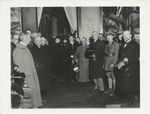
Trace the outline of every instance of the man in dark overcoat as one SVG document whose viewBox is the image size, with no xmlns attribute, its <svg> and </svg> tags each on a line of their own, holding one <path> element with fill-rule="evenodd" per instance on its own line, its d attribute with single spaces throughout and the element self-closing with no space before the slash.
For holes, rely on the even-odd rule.
<svg viewBox="0 0 150 114">
<path fill-rule="evenodd" d="M 43 37 L 41 37 L 40 41 L 41 39 L 41 47 L 43 51 L 43 58 L 46 69 L 44 70 L 47 70 L 48 74 L 50 73 L 50 61 L 48 53 L 48 45 L 46 43 L 46 39 Z"/>
<path fill-rule="evenodd" d="M 40 86 L 42 96 L 43 95 L 46 93 L 47 93 L 48 87 L 48 71 L 45 63 L 44 52 L 42 48 L 41 47 L 40 37 L 36 37 L 34 40 L 34 44 L 31 49 L 31 52 L 33 56 L 33 58 L 35 62 L 36 69 L 38 74 Z"/>
<path fill-rule="evenodd" d="M 103 60 L 105 53 L 105 45 L 103 41 L 99 40 L 98 36 L 98 32 L 96 31 L 94 31 L 92 35 L 93 35 L 94 42 L 90 44 L 90 48 L 92 49 L 92 59 L 91 57 L 89 61 L 90 73 L 90 78 L 93 79 L 94 83 L 95 83 L 95 87 L 94 90 L 100 90 L 100 92 L 103 92 L 104 90 L 103 78 L 104 76 L 103 64 Z"/>
<path fill-rule="evenodd" d="M 124 93 L 125 97 L 126 97 L 125 102 L 129 104 L 131 104 L 135 95 L 135 93 L 139 92 L 139 44 L 135 42 L 131 39 L 132 36 L 130 32 L 128 31 L 124 31 L 123 33 L 123 37 L 125 44 L 120 47 L 119 56 L 118 70 L 119 69 L 120 69 L 119 74 L 117 79 L 117 83 L 116 90 L 122 93 Z"/>
</svg>

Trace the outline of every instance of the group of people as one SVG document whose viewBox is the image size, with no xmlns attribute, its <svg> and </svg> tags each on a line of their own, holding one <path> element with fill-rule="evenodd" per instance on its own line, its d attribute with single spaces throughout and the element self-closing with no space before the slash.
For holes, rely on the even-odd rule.
<svg viewBox="0 0 150 114">
<path fill-rule="evenodd" d="M 72 83 L 81 83 L 83 84 L 91 80 L 94 82 L 95 86 L 93 91 L 99 91 L 99 93 L 103 93 L 108 94 L 112 97 L 115 93 L 115 91 L 123 92 L 126 96 L 129 102 L 131 98 L 135 97 L 135 93 L 139 92 L 139 44 L 133 40 L 130 31 L 123 31 L 117 34 L 118 40 L 115 40 L 114 33 L 108 32 L 106 35 L 106 40 L 103 36 L 103 34 L 99 34 L 96 30 L 92 34 L 92 38 L 89 45 L 87 45 L 87 38 L 83 37 L 84 38 L 75 38 L 71 35 L 67 38 L 55 37 L 50 45 L 47 40 L 42 36 L 41 32 L 35 31 L 31 31 L 29 28 L 20 34 L 13 34 L 12 36 L 11 53 L 12 71 L 16 70 L 19 72 L 24 72 L 26 76 L 26 84 L 29 86 L 33 93 L 33 108 L 37 108 L 42 106 L 42 103 L 45 103 L 46 101 L 42 99 L 42 95 L 48 94 L 48 89 L 50 80 L 53 76 L 56 78 L 66 82 L 69 84 Z M 104 83 L 103 79 L 105 75 L 108 77 L 108 90 L 104 91 Z M 78 71 L 73 70 L 78 65 Z"/>
<path fill-rule="evenodd" d="M 100 38 L 98 32 L 94 31 L 92 35 L 94 40 L 89 46 L 89 49 L 85 52 L 89 57 L 89 70 L 90 78 L 93 79 L 93 80 L 95 84 L 94 91 L 97 90 L 101 93 L 109 94 L 110 96 L 114 96 L 116 92 L 117 93 L 124 94 L 125 99 L 124 103 L 130 104 L 133 103 L 134 99 L 138 100 L 139 96 L 139 84 L 140 86 L 139 79 L 139 57 L 140 59 L 139 50 L 139 43 L 136 42 L 136 40 L 133 40 L 133 36 L 131 35 L 130 31 L 126 30 L 127 31 L 118 32 L 118 37 L 116 40 L 115 35 L 115 34 L 111 32 L 106 33 L 106 38 L 107 42 L 104 41 L 103 38 Z M 105 75 L 107 76 L 108 80 L 108 90 L 104 91 L 104 82 L 103 80 Z"/>
<path fill-rule="evenodd" d="M 44 94 L 48 94 L 47 88 L 48 90 L 48 86 L 49 64 L 49 58 L 45 47 L 46 41 L 46 39 L 45 38 L 41 36 L 41 33 L 37 31 L 33 31 L 31 35 L 31 30 L 27 29 L 26 31 L 19 34 L 14 34 L 12 35 L 11 50 L 11 71 L 12 73 L 15 69 L 17 72 L 21 72 L 25 74 L 25 84 L 31 89 L 32 93 L 32 107 L 35 108 L 41 107 L 43 102 L 44 104 L 46 101 L 42 99 L 42 95 Z M 32 41 L 31 39 L 32 37 Z"/>
<path fill-rule="evenodd" d="M 64 81 L 68 83 L 75 83 L 76 81 L 74 73 L 72 67 L 73 69 L 73 63 L 72 65 L 73 61 L 74 53 L 75 53 L 78 46 L 82 44 L 81 43 L 76 41 L 75 41 L 73 36 L 69 36 L 69 39 L 65 38 L 56 37 L 54 40 L 53 38 L 54 42 L 49 45 L 48 50 L 49 55 L 50 59 L 50 70 L 51 74 L 50 72 L 52 78 L 56 78 L 60 83 L 64 82 Z M 54 82 L 52 83 L 58 83 L 56 82 L 58 81 Z M 77 37 L 76 39 L 78 39 Z M 54 81 L 53 79 L 52 81 Z"/>
</svg>

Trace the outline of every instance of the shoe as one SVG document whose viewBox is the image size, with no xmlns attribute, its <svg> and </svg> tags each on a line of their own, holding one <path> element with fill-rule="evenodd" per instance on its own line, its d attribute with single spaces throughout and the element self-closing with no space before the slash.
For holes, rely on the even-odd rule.
<svg viewBox="0 0 150 114">
<path fill-rule="evenodd" d="M 112 89 L 109 88 L 108 90 L 103 93 L 110 94 Z"/>
<path fill-rule="evenodd" d="M 114 96 L 115 95 L 113 90 L 111 88 L 110 95 L 110 96 Z"/>
<path fill-rule="evenodd" d="M 99 89 L 98 88 L 94 88 L 93 91 L 99 91 Z"/>
<path fill-rule="evenodd" d="M 47 101 L 46 100 L 42 100 L 42 103 L 46 103 Z"/>
<path fill-rule="evenodd" d="M 105 92 L 100 90 L 99 93 L 99 94 L 103 94 Z"/>
<path fill-rule="evenodd" d="M 95 86 L 93 90 L 94 91 L 99 91 L 99 90 L 98 86 Z"/>
</svg>

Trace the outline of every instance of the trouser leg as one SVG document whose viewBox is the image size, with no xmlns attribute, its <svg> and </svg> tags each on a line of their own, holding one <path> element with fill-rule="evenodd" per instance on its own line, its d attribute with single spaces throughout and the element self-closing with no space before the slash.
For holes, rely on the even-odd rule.
<svg viewBox="0 0 150 114">
<path fill-rule="evenodd" d="M 95 84 L 95 85 L 94 89 L 98 89 L 98 80 L 97 79 L 93 79 L 93 80 Z"/>
<path fill-rule="evenodd" d="M 108 78 L 109 89 L 112 89 L 112 78 Z"/>
<path fill-rule="evenodd" d="M 112 87 L 114 91 L 115 90 L 116 84 L 116 79 L 114 74 L 113 71 L 109 71 L 111 72 L 107 72 L 106 74 L 108 78 L 108 83 L 109 89 L 112 89 Z"/>
<path fill-rule="evenodd" d="M 112 82 L 113 86 L 113 90 L 115 90 L 116 86 L 116 78 L 113 71 L 111 71 Z"/>
<path fill-rule="evenodd" d="M 112 89 L 112 85 L 113 81 L 112 83 L 111 73 L 109 72 L 106 73 L 106 74 L 108 78 L 108 85 L 109 89 Z"/>
<path fill-rule="evenodd" d="M 116 86 L 116 79 L 113 79 L 113 90 L 115 90 Z"/>
<path fill-rule="evenodd" d="M 100 89 L 100 91 L 104 91 L 104 87 L 103 78 L 98 78 L 98 85 Z"/>
</svg>

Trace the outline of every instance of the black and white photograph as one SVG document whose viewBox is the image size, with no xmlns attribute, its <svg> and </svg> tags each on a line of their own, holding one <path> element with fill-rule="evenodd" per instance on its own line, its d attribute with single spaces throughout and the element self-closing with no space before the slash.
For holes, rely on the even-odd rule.
<svg viewBox="0 0 150 114">
<path fill-rule="evenodd" d="M 140 54 L 140 6 L 125 7 L 121 6 L 111 7 L 104 7 L 11 7 L 11 77 L 11 104 L 12 108 L 68 108 L 109 108 L 113 107 L 120 108 L 132 108 L 130 107 L 139 108 L 140 106 L 140 66 L 139 62 Z"/>
<path fill-rule="evenodd" d="M 148 13 L 150 10 L 146 4 L 147 2 L 134 1 L 122 4 L 104 1 L 104 4 L 97 0 L 85 3 L 85 0 L 81 1 L 81 4 L 78 4 L 78 0 L 72 3 L 67 1 L 55 3 L 53 0 L 45 0 L 37 2 L 31 0 L 29 5 L 28 0 L 24 3 L 19 0 L 15 2 L 11 0 L 5 1 L 1 0 L 0 17 L 1 45 L 1 53 L 0 65 L 2 74 L 0 78 L 1 90 L 0 109 L 3 112 L 10 112 L 17 114 L 15 111 L 26 113 L 26 111 L 33 111 L 33 113 L 40 114 L 44 112 L 43 110 L 46 109 L 46 113 L 52 113 L 51 111 L 62 113 L 62 109 L 66 111 L 65 113 L 78 113 L 77 110 L 85 110 L 79 113 L 99 113 L 102 109 L 104 113 L 105 110 L 113 113 L 111 109 L 119 109 L 126 113 L 125 109 L 137 111 L 143 109 L 147 112 L 149 106 L 149 93 L 150 83 L 146 83 L 149 79 L 149 63 L 147 62 L 149 58 L 149 36 L 145 36 L 149 27 L 148 21 L 149 19 Z"/>
</svg>

